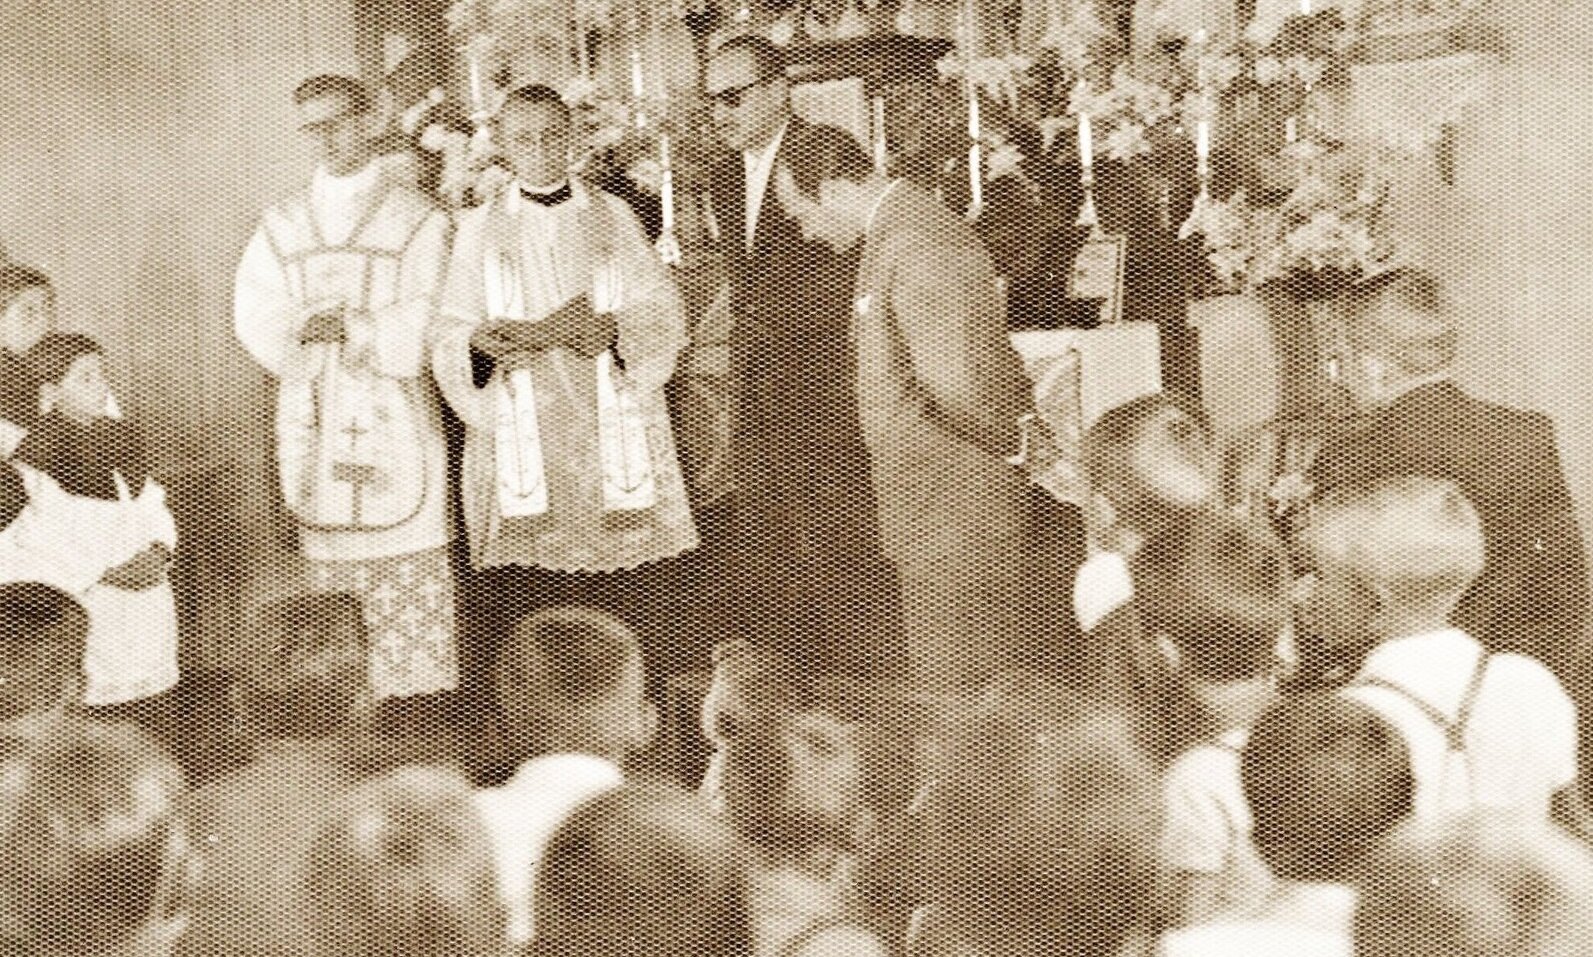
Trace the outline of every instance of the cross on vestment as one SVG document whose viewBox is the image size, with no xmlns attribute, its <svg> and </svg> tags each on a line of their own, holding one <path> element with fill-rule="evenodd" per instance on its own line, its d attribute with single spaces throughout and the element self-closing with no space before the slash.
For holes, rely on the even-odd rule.
<svg viewBox="0 0 1593 957">
<path fill-rule="evenodd" d="M 361 524 L 364 487 L 376 483 L 378 471 L 374 465 L 345 462 L 332 462 L 332 480 L 349 483 L 351 489 L 352 505 L 351 525 Z M 348 426 L 341 432 L 349 437 L 349 453 L 356 452 L 360 438 L 370 430 L 360 425 L 357 419 L 351 419 Z"/>
<path fill-rule="evenodd" d="M 368 597 L 376 606 L 377 613 L 383 616 L 391 614 L 398 593 L 391 583 L 383 581 Z"/>
<path fill-rule="evenodd" d="M 421 626 L 426 621 L 426 615 L 418 606 L 411 604 L 400 613 L 400 619 L 405 626 L 409 636 L 413 638 L 420 636 Z"/>
<path fill-rule="evenodd" d="M 439 607 L 444 590 L 443 585 L 434 578 L 429 578 L 416 590 L 426 599 L 427 607 L 434 610 Z"/>
</svg>

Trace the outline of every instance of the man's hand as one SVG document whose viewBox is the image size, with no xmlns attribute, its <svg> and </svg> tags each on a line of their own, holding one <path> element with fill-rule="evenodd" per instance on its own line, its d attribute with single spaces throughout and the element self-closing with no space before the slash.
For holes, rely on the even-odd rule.
<svg viewBox="0 0 1593 957">
<path fill-rule="evenodd" d="M 488 356 L 497 359 L 512 353 L 541 351 L 552 346 L 550 331 L 544 323 L 510 320 L 494 320 L 482 324 L 472 333 L 471 346 Z"/>
<path fill-rule="evenodd" d="M 582 294 L 558 309 L 543 322 L 549 326 L 553 344 L 567 348 L 585 357 L 594 357 L 614 344 L 618 336 L 617 323 L 611 313 L 598 314 L 594 312 L 589 298 Z"/>
<path fill-rule="evenodd" d="M 127 591 L 144 591 L 154 587 L 165 581 L 171 557 L 170 551 L 163 543 L 154 543 L 125 563 L 108 570 L 101 579 L 102 583 Z"/>
<path fill-rule="evenodd" d="M 344 320 L 344 310 L 342 305 L 313 314 L 301 328 L 299 338 L 300 344 L 340 344 L 347 341 L 347 332 Z"/>
</svg>

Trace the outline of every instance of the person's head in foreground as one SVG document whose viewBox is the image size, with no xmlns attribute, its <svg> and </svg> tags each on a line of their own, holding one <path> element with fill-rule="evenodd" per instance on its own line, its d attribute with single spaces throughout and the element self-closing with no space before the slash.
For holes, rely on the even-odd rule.
<svg viewBox="0 0 1593 957">
<path fill-rule="evenodd" d="M 311 928 L 322 953 L 344 957 L 484 957 L 504 950 L 504 919 L 496 888 L 492 850 L 475 811 L 468 782 L 457 773 L 436 768 L 408 767 L 369 780 L 344 796 L 320 825 L 307 860 L 304 881 L 306 899 L 312 903 Z"/>
<path fill-rule="evenodd" d="M 1370 409 L 1384 407 L 1413 388 L 1446 378 L 1454 360 L 1457 346 L 1457 332 L 1437 277 L 1416 268 L 1397 268 L 1368 279 L 1351 288 L 1348 298 L 1348 349 L 1340 379 L 1358 405 Z"/>
<path fill-rule="evenodd" d="M 80 685 L 82 655 L 89 630 L 89 614 L 73 597 L 54 587 L 38 583 L 20 582 L 0 585 L 0 731 L 19 727 L 33 719 L 60 714 L 74 702 Z"/>
<path fill-rule="evenodd" d="M 937 760 L 924 808 L 923 878 L 930 911 L 910 951 L 919 957 L 1025 957 L 1055 954 L 1100 957 L 1117 953 L 1131 935 L 1155 930 L 1162 814 L 1160 785 L 1151 759 L 1136 745 L 1129 718 L 1057 689 L 1038 677 L 1014 674 L 997 678 L 987 696 L 956 721 Z"/>
<path fill-rule="evenodd" d="M 751 957 L 752 945 L 745 862 L 741 846 L 729 828 L 691 796 L 672 789 L 627 787 L 590 800 L 566 820 L 550 842 L 538 871 L 535 904 L 536 934 L 527 957 Z"/>
<path fill-rule="evenodd" d="M 363 171 L 376 156 L 375 118 L 370 92 L 363 83 L 351 77 L 336 75 L 318 75 L 305 80 L 294 90 L 293 99 L 300 129 L 316 146 L 319 160 L 326 172 L 336 177 L 350 176 Z"/>
<path fill-rule="evenodd" d="M 49 278 L 38 270 L 18 264 L 0 261 L 0 349 L 20 358 L 54 327 L 56 313 L 55 294 Z"/>
<path fill-rule="evenodd" d="M 1253 729 L 1241 759 L 1241 779 L 1253 820 L 1252 838 L 1258 853 L 1280 881 L 1302 884 L 1335 884 L 1347 881 L 1356 865 L 1382 838 L 1412 813 L 1415 786 L 1407 747 L 1399 731 L 1366 705 L 1333 693 L 1312 693 L 1289 698 L 1262 716 Z"/>
<path fill-rule="evenodd" d="M 507 155 L 522 186 L 537 189 L 558 186 L 566 177 L 573 161 L 574 133 L 571 110 L 558 93 L 550 87 L 538 84 L 516 88 L 506 96 L 495 118 L 495 138 Z"/>
<path fill-rule="evenodd" d="M 712 126 L 723 144 L 734 151 L 753 151 L 765 149 L 790 117 L 790 85 L 786 75 L 785 56 L 781 49 L 766 38 L 758 35 L 745 35 L 728 39 L 711 53 L 705 71 L 704 92 L 710 103 Z"/>
<path fill-rule="evenodd" d="M 775 171 L 775 185 L 782 207 L 800 223 L 805 240 L 826 243 L 838 252 L 848 251 L 865 235 L 881 195 L 890 181 L 876 172 L 871 158 L 850 132 L 831 126 L 808 126 L 791 143 L 788 160 L 780 164 Z"/>
<path fill-rule="evenodd" d="M 493 678 L 494 693 L 505 722 L 507 736 L 523 758 L 553 753 L 578 753 L 599 756 L 618 764 L 650 745 L 658 725 L 658 712 L 645 696 L 644 662 L 639 639 L 629 627 L 608 613 L 586 608 L 564 607 L 535 612 L 518 623 L 499 651 Z"/>
<path fill-rule="evenodd" d="M 0 761 L 0 851 L 7 863 L 0 871 L 0 931 L 8 952 L 53 957 L 168 957 L 188 924 L 186 908 L 196 877 L 181 805 L 184 777 L 169 753 L 133 725 L 71 721 L 38 741 L 6 743 L 11 749 Z"/>
<path fill-rule="evenodd" d="M 27 362 L 39 390 L 40 409 L 46 413 L 58 412 L 67 419 L 81 426 L 90 426 L 109 415 L 111 408 L 111 391 L 106 372 L 104 351 L 96 341 L 87 336 L 71 333 L 48 333 L 37 342 L 27 353 Z"/>
<path fill-rule="evenodd" d="M 1086 432 L 1083 442 L 1083 466 L 1090 488 L 1093 531 L 1115 550 L 1134 552 L 1140 543 L 1209 506 L 1217 492 L 1211 430 L 1199 405 L 1175 394 L 1164 393 L 1140 397 L 1106 411 Z"/>
<path fill-rule="evenodd" d="M 1363 957 L 1584 957 L 1593 952 L 1593 858 L 1585 845 L 1540 820 L 1499 813 L 1477 813 L 1445 824 L 1407 824 L 1366 860 L 1359 877 L 1360 904 L 1354 922 L 1355 952 Z"/>
<path fill-rule="evenodd" d="M 824 867 L 834 854 L 857 854 L 869 848 L 887 822 L 902 814 L 912 796 L 912 744 L 910 716 L 903 707 L 841 678 L 793 685 L 783 707 L 763 710 L 754 723 L 736 726 L 736 736 L 727 743 L 722 789 L 727 818 L 742 836 L 774 862 Z"/>
<path fill-rule="evenodd" d="M 1271 700 L 1277 684 L 1293 664 L 1293 650 L 1289 635 L 1289 571 L 1286 551 L 1268 526 L 1260 521 L 1241 519 L 1222 512 L 1208 512 L 1172 528 L 1147 542 L 1132 562 L 1136 606 L 1147 637 L 1153 641 L 1172 675 L 1214 726 L 1203 730 L 1217 732 L 1248 725 Z"/>
<path fill-rule="evenodd" d="M 236 710 L 263 736 L 279 739 L 308 740 L 329 738 L 350 730 L 350 721 L 368 680 L 366 628 L 359 600 L 348 594 L 330 593 L 292 597 L 274 602 L 260 613 L 258 652 L 234 690 Z"/>
<path fill-rule="evenodd" d="M 1456 484 L 1446 480 L 1406 476 L 1347 485 L 1330 490 L 1314 507 L 1299 537 L 1302 581 L 1298 626 L 1335 655 L 1353 663 L 1382 641 L 1446 629 L 1453 610 L 1482 570 L 1485 558 L 1483 530 L 1477 512 Z"/>
</svg>

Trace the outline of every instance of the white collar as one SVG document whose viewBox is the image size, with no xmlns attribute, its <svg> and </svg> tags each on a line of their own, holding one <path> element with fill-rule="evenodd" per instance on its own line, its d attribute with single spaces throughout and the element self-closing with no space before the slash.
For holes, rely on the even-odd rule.
<svg viewBox="0 0 1593 957">
<path fill-rule="evenodd" d="M 334 200 L 349 200 L 369 192 L 376 184 L 381 172 L 381 164 L 373 160 L 358 172 L 347 176 L 334 176 L 323 165 L 317 166 L 312 179 L 312 186 L 319 198 Z"/>
<path fill-rule="evenodd" d="M 511 788 L 522 786 L 545 787 L 550 778 L 566 785 L 623 780 L 623 770 L 607 758 L 592 754 L 575 752 L 563 752 L 538 756 L 522 763 L 505 787 Z"/>
<path fill-rule="evenodd" d="M 865 235 L 872 230 L 875 221 L 886 199 L 904 181 L 898 178 L 891 181 L 875 200 L 869 211 L 864 228 Z"/>
<path fill-rule="evenodd" d="M 1376 676 L 1386 678 L 1394 674 L 1401 678 L 1432 673 L 1434 662 L 1454 659 L 1445 646 L 1462 646 L 1475 652 L 1481 651 L 1481 644 L 1461 630 L 1451 628 L 1392 639 L 1381 642 L 1368 653 L 1358 674 L 1362 678 Z"/>
<path fill-rule="evenodd" d="M 771 140 L 760 150 L 743 150 L 743 161 L 750 170 L 762 163 L 771 161 L 779 149 L 790 122 L 790 118 L 788 117 L 780 124 Z"/>
</svg>

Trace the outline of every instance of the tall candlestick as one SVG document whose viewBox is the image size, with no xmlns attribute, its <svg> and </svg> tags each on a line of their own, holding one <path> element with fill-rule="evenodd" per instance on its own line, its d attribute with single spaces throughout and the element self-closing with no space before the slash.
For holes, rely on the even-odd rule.
<svg viewBox="0 0 1593 957">
<path fill-rule="evenodd" d="M 1196 152 L 1197 158 L 1203 164 L 1209 159 L 1211 146 L 1210 133 L 1210 122 L 1204 118 L 1197 122 L 1196 135 Z"/>
<path fill-rule="evenodd" d="M 469 90 L 473 115 L 478 115 L 487 111 L 481 63 L 475 44 L 473 42 L 466 50 L 469 78 Z"/>
<path fill-rule="evenodd" d="M 1081 166 L 1087 172 L 1093 168 L 1093 136 L 1091 122 L 1088 113 L 1079 113 L 1078 142 Z"/>
<path fill-rule="evenodd" d="M 633 44 L 630 56 L 631 88 L 633 97 L 639 102 L 645 97 L 645 91 L 641 52 L 638 44 Z"/>
<path fill-rule="evenodd" d="M 881 96 L 874 96 L 872 101 L 874 136 L 873 148 L 874 154 L 874 164 L 877 173 L 884 174 L 887 168 L 887 144 L 885 122 L 885 98 Z"/>
<path fill-rule="evenodd" d="M 1298 141 L 1298 123 L 1297 118 L 1293 116 L 1288 116 L 1285 121 L 1285 136 L 1287 144 L 1292 145 Z"/>
<path fill-rule="evenodd" d="M 588 38 L 584 27 L 577 22 L 575 31 L 576 47 L 580 75 L 585 79 L 591 79 L 591 66 L 588 45 Z"/>
<path fill-rule="evenodd" d="M 661 173 L 660 195 L 661 203 L 662 233 L 672 233 L 674 222 L 674 196 L 669 133 L 661 133 L 659 142 Z"/>
<path fill-rule="evenodd" d="M 980 142 L 975 140 L 969 149 L 970 203 L 969 214 L 976 217 L 982 208 L 983 201 L 982 188 L 982 147 Z"/>
</svg>

